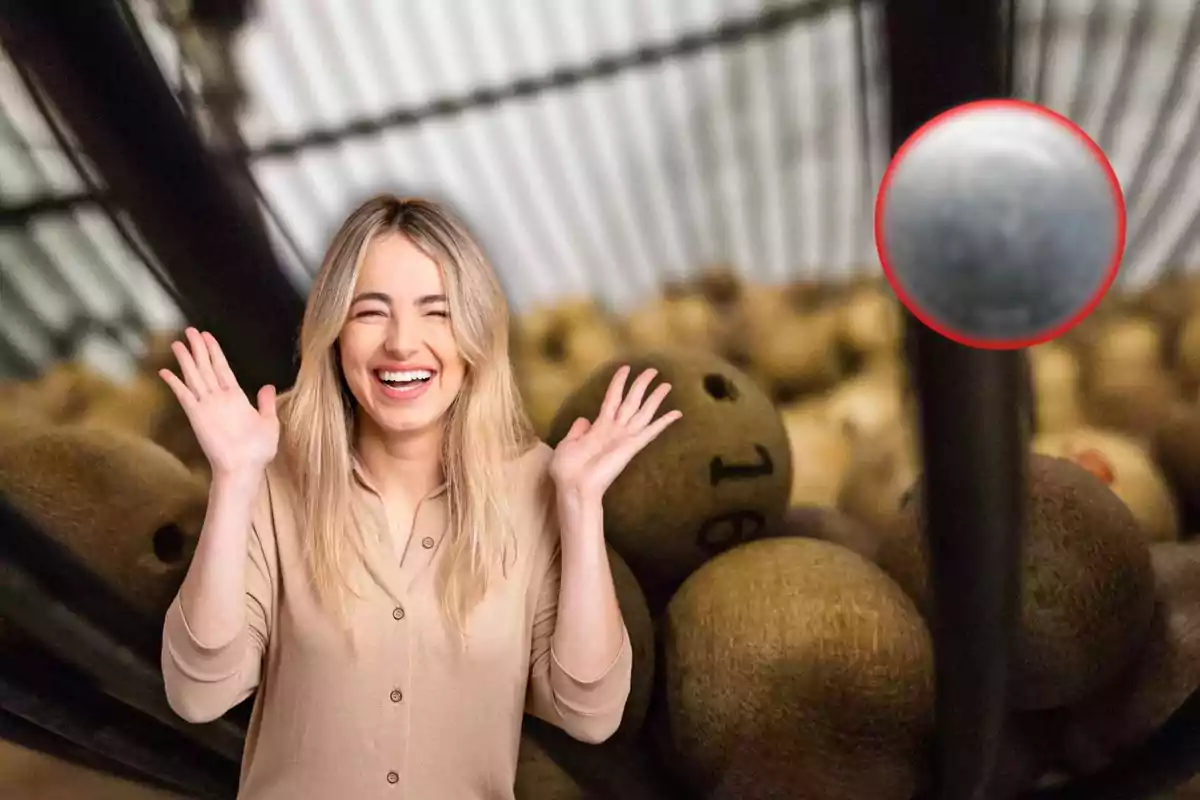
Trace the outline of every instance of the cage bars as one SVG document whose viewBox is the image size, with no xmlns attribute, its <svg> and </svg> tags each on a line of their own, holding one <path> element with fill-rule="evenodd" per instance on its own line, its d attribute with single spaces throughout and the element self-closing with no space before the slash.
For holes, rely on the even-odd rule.
<svg viewBox="0 0 1200 800">
<path fill-rule="evenodd" d="M 159 71 L 133 47 L 127 24 L 114 3 L 96 2 L 65 7 L 54 4 L 26 7 L 3 18 L 0 35 L 4 45 L 33 75 L 99 169 L 118 204 L 132 214 L 141 234 L 175 282 L 189 318 L 210 330 L 229 345 L 228 354 L 236 372 L 250 387 L 270 383 L 285 387 L 291 385 L 295 332 L 301 316 L 301 298 L 285 278 L 263 229 L 244 214 L 245 202 L 213 167 L 213 159 L 182 112 Z"/>
</svg>

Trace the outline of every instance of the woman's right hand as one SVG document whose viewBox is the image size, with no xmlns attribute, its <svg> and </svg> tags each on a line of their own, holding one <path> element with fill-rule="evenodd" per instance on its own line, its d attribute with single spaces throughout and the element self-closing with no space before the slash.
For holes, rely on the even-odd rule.
<svg viewBox="0 0 1200 800">
<path fill-rule="evenodd" d="M 257 410 L 239 385 L 214 337 L 190 327 L 185 331 L 189 346 L 177 341 L 170 346 L 179 363 L 182 379 L 165 368 L 158 373 L 177 397 L 210 464 L 214 476 L 259 476 L 276 455 L 281 427 L 276 412 L 276 393 L 273 386 L 265 386 L 258 391 Z"/>
</svg>

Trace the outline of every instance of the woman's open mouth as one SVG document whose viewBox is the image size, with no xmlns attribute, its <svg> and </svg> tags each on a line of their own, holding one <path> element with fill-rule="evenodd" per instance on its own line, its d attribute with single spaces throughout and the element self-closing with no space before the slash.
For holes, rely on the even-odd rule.
<svg viewBox="0 0 1200 800">
<path fill-rule="evenodd" d="M 376 370 L 374 374 L 386 397 L 394 399 L 410 399 L 419 395 L 431 384 L 435 372 L 425 369 L 415 369 L 411 370 Z"/>
</svg>

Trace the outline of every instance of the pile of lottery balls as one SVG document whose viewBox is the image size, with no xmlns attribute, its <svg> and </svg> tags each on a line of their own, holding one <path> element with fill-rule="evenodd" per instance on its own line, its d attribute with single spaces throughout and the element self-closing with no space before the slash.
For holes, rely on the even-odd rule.
<svg viewBox="0 0 1200 800">
<path fill-rule="evenodd" d="M 519 800 L 603 797 L 847 800 L 910 800 L 929 787 L 935 694 L 933 659 L 916 411 L 903 357 L 903 313 L 883 279 L 764 286 L 748 283 L 732 270 L 710 270 L 619 316 L 586 297 L 515 315 L 510 337 L 512 361 L 528 414 L 539 435 L 553 446 L 578 416 L 593 417 L 617 367 L 654 368 L 674 387 L 665 405 L 684 416 L 637 456 L 605 496 L 605 526 L 614 578 L 634 649 L 633 687 L 619 731 L 600 745 L 577 742 L 530 719 L 523 735 L 516 790 Z M 1027 349 L 1033 393 L 1020 614 L 997 791 L 1012 794 L 1094 772 L 1147 739 L 1200 682 L 1200 562 L 1193 535 L 1200 527 L 1200 281 L 1172 275 L 1137 295 L 1114 290 L 1090 317 L 1059 340 Z M 139 375 L 119 382 L 73 362 L 59 363 L 36 380 L 0 386 L 6 445 L 0 445 L 0 487 L 151 614 L 164 609 L 186 568 L 203 515 L 206 466 L 177 404 L 154 374 L 171 360 L 168 334 L 148 345 Z M 66 462 L 71 476 L 102 468 L 132 488 L 99 508 L 85 507 L 91 529 L 40 498 Z M 70 441 L 87 453 L 72 462 Z M 1186 785 L 1168 797 L 1192 797 Z"/>
</svg>

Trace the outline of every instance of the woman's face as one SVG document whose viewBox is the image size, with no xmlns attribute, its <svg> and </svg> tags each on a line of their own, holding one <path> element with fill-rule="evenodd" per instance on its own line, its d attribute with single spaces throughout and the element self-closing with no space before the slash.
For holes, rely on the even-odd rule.
<svg viewBox="0 0 1200 800">
<path fill-rule="evenodd" d="M 347 384 L 363 412 L 385 433 L 416 433 L 440 425 L 446 412 L 463 386 L 466 367 L 453 336 L 449 318 L 449 307 L 441 271 L 436 263 L 402 235 L 390 234 L 377 238 L 367 247 L 347 319 L 337 342 Z"/>
</svg>

